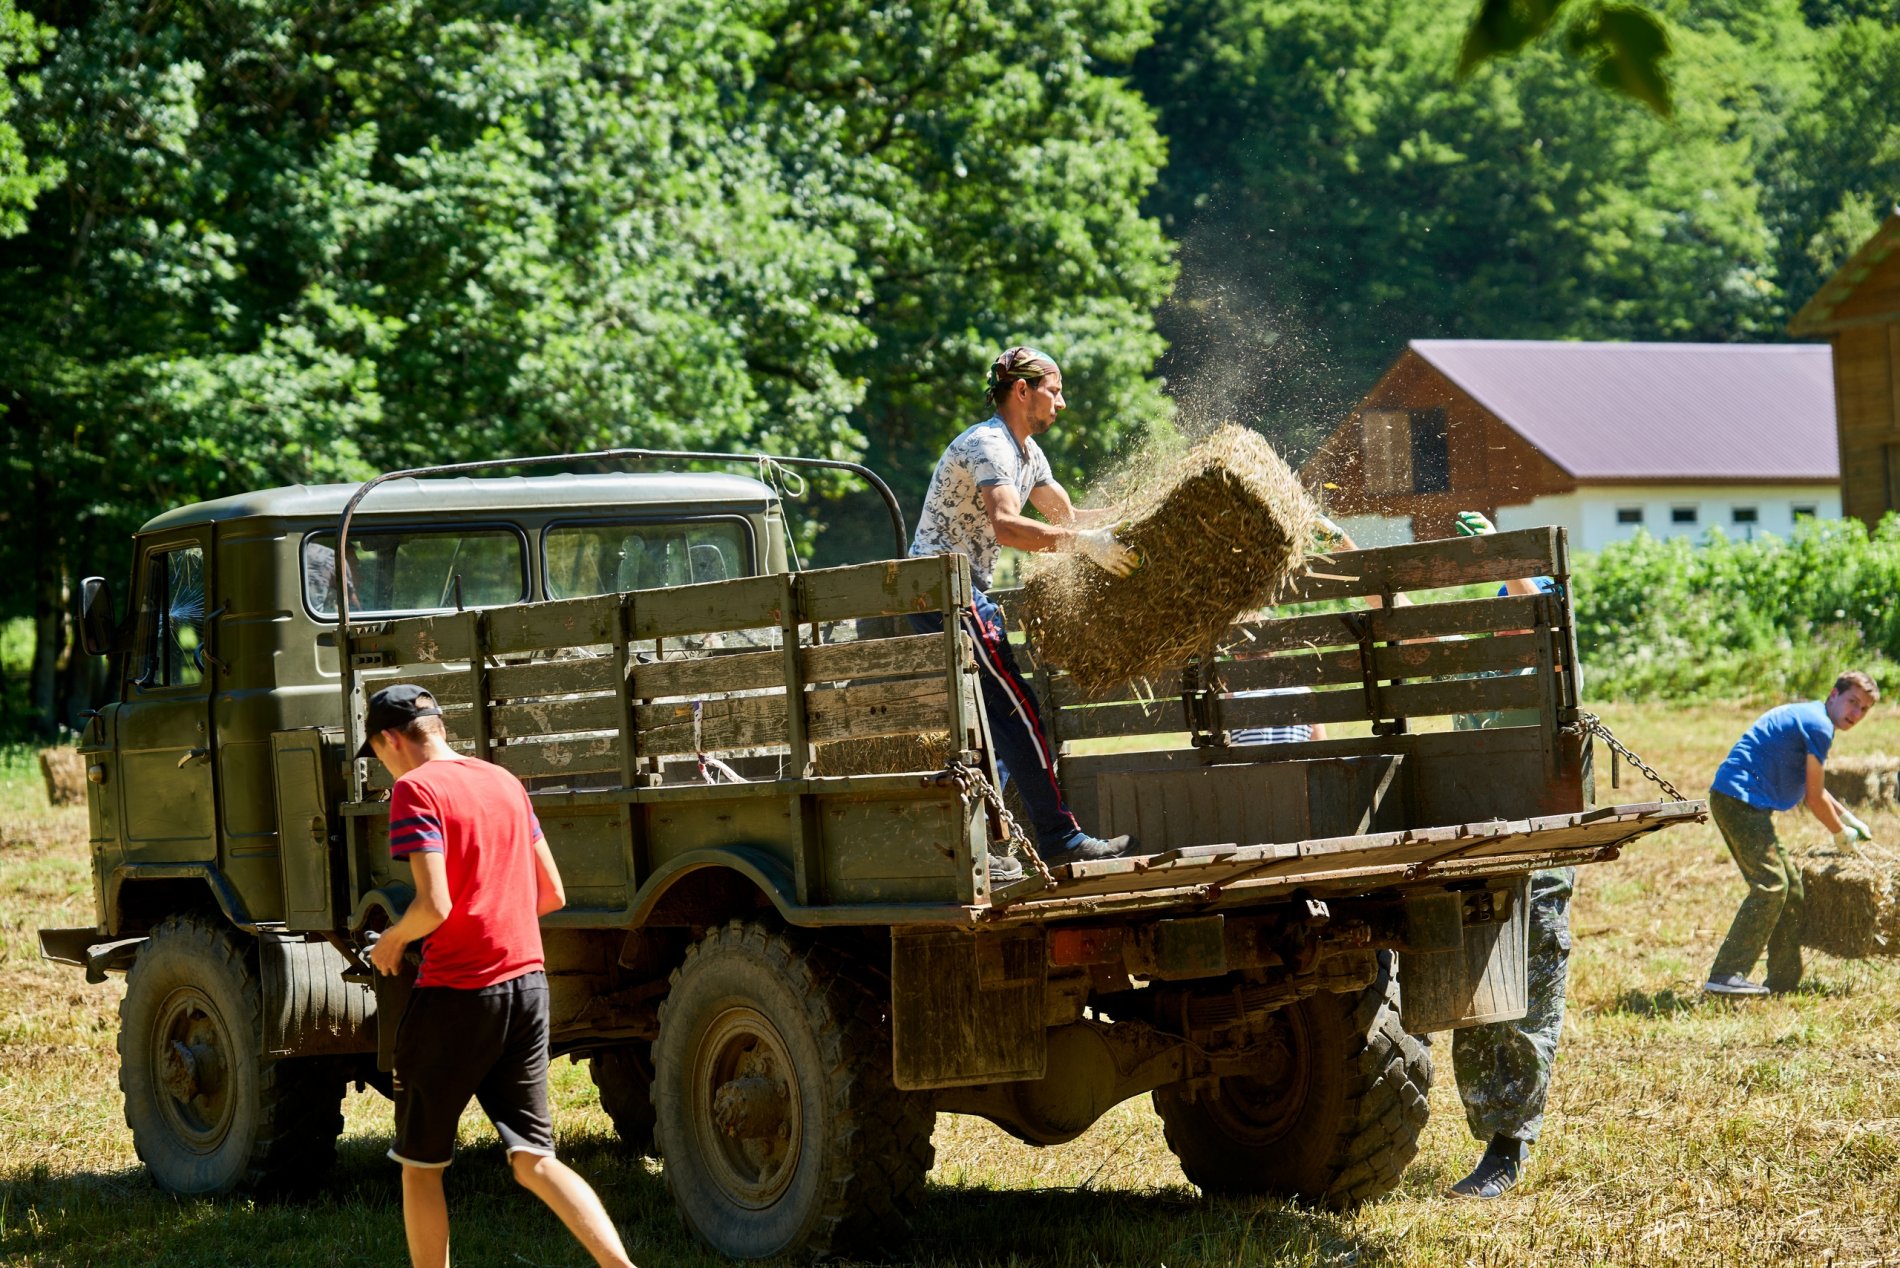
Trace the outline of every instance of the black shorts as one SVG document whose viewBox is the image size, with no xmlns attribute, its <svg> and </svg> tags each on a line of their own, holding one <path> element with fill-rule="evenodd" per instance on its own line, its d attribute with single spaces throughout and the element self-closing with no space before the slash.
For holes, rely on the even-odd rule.
<svg viewBox="0 0 1900 1268">
<path fill-rule="evenodd" d="M 459 1118 L 473 1096 L 496 1128 L 510 1156 L 517 1151 L 555 1156 L 547 1090 L 549 1015 L 545 973 L 537 971 L 488 987 L 470 990 L 438 987 L 414 989 L 399 1023 L 394 1058 L 395 1142 L 387 1156 L 406 1165 L 441 1168 L 452 1162 Z"/>
</svg>

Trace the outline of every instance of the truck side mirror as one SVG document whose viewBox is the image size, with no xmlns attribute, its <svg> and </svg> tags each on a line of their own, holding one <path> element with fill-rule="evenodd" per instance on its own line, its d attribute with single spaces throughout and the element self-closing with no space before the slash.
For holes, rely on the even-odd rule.
<svg viewBox="0 0 1900 1268">
<path fill-rule="evenodd" d="M 88 577 L 83 580 L 80 587 L 78 632 L 82 648 L 89 656 L 108 656 L 113 651 L 117 624 L 116 607 L 110 583 L 102 577 Z"/>
</svg>

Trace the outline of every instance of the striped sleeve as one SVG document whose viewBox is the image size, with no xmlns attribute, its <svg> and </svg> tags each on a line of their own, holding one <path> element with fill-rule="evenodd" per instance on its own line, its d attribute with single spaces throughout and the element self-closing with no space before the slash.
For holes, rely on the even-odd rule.
<svg viewBox="0 0 1900 1268">
<path fill-rule="evenodd" d="M 444 852 L 444 837 L 442 823 L 434 809 L 415 796 L 405 781 L 398 781 L 392 793 L 390 804 L 389 841 L 391 857 L 400 858 L 416 852 Z"/>
</svg>

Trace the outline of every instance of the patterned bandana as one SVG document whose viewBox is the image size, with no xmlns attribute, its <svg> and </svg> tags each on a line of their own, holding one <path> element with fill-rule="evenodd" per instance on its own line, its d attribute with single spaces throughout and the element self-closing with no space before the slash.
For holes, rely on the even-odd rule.
<svg viewBox="0 0 1900 1268">
<path fill-rule="evenodd" d="M 986 389 L 992 400 L 1007 383 L 1016 380 L 1036 380 L 1059 370 L 1054 359 L 1047 354 L 1029 346 L 1015 346 L 1006 350 L 995 360 L 989 371 Z"/>
</svg>

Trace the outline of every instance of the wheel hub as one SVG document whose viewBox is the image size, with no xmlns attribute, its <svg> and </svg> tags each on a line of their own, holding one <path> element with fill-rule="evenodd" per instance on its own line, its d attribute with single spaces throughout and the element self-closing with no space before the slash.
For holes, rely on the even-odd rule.
<svg viewBox="0 0 1900 1268">
<path fill-rule="evenodd" d="M 796 1077 L 783 1039 L 771 1021 L 759 1011 L 743 1006 L 730 1009 L 715 1018 L 696 1042 L 693 1059 L 694 1118 L 701 1126 L 702 1151 L 714 1179 L 732 1202 L 756 1210 L 766 1209 L 783 1197 L 793 1178 L 802 1148 L 802 1107 Z"/>
<path fill-rule="evenodd" d="M 176 992 L 159 1011 L 151 1053 L 153 1082 L 167 1094 L 158 1103 L 179 1139 L 202 1153 L 215 1149 L 229 1129 L 236 1108 L 230 1093 L 226 1052 L 231 1042 L 216 1011 L 199 991 L 187 987 Z"/>
</svg>

